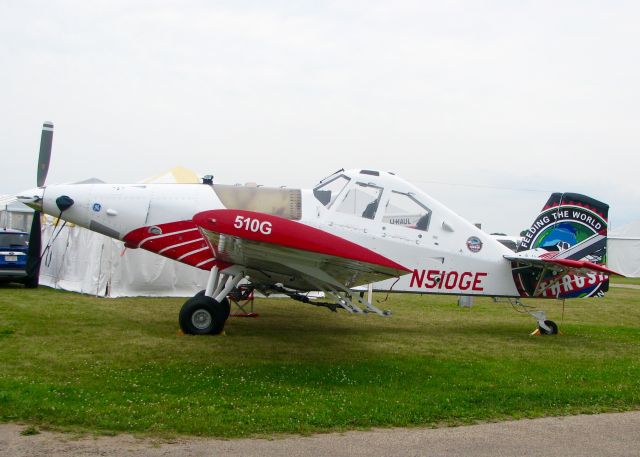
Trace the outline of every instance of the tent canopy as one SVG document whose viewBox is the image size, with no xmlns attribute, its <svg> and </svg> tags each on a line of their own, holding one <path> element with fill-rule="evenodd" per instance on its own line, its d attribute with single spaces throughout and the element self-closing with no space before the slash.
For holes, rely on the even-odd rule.
<svg viewBox="0 0 640 457">
<path fill-rule="evenodd" d="M 628 277 L 640 277 L 640 219 L 619 228 L 610 231 L 608 235 L 608 266 L 612 269 Z"/>
</svg>

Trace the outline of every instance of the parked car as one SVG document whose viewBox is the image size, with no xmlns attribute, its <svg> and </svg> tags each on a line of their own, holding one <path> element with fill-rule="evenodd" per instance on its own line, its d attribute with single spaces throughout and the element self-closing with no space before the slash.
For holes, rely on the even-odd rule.
<svg viewBox="0 0 640 457">
<path fill-rule="evenodd" d="M 29 234 L 21 231 L 9 229 L 0 229 L 0 282 L 19 282 L 25 284 L 26 287 L 37 287 L 37 281 L 33 278 L 29 276 L 26 269 L 28 253 Z"/>
</svg>

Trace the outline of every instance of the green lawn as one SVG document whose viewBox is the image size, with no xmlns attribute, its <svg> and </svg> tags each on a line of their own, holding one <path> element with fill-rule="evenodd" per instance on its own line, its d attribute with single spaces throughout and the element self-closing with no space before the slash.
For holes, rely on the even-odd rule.
<svg viewBox="0 0 640 457">
<path fill-rule="evenodd" d="M 632 278 L 622 277 L 612 276 L 610 280 L 612 282 L 610 283 L 619 284 L 627 284 L 640 285 L 640 278 Z"/>
<path fill-rule="evenodd" d="M 454 297 L 393 295 L 379 307 L 393 309 L 394 317 L 352 316 L 283 299 L 257 300 L 258 319 L 230 318 L 224 337 L 178 336 L 177 314 L 183 300 L 166 298 L 102 299 L 43 288 L 33 290 L 0 286 L 0 421 L 19 421 L 64 429 L 104 433 L 126 431 L 163 435 L 188 434 L 233 437 L 340 430 L 381 426 L 408 426 L 471 423 L 475 421 L 640 409 L 640 290 L 613 288 L 605 299 L 568 300 L 563 318 L 560 302 L 541 302 L 551 318 L 559 324 L 563 335 L 556 337 L 529 337 L 536 324 L 530 317 L 513 312 L 511 306 L 477 298 L 472 309 L 458 308 Z"/>
</svg>

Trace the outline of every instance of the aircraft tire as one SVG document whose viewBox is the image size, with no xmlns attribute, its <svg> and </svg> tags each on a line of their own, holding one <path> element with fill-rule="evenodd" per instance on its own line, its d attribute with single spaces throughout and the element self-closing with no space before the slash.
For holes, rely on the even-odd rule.
<svg viewBox="0 0 640 457">
<path fill-rule="evenodd" d="M 223 306 L 225 310 L 225 322 L 228 318 L 230 314 L 230 303 L 227 297 L 221 303 Z M 197 293 L 196 293 L 194 297 L 204 297 L 205 291 L 206 290 L 202 290 Z"/>
<path fill-rule="evenodd" d="M 186 334 L 200 335 L 211 334 L 220 334 L 223 330 L 225 324 L 230 312 L 230 304 L 226 298 L 220 303 L 211 297 L 207 297 L 199 293 L 187 300 L 182 307 L 179 314 L 179 324 L 182 331 Z"/>
<path fill-rule="evenodd" d="M 230 303 L 227 297 L 221 303 L 223 306 L 225 310 L 225 322 L 228 318 L 230 314 Z M 205 291 L 206 290 L 202 290 L 198 292 L 197 292 L 194 297 L 204 297 Z"/>
<path fill-rule="evenodd" d="M 544 323 L 550 328 L 550 332 L 540 326 L 538 327 L 541 334 L 544 335 L 554 335 L 558 334 L 558 328 L 556 323 L 550 320 L 545 320 Z"/>
</svg>

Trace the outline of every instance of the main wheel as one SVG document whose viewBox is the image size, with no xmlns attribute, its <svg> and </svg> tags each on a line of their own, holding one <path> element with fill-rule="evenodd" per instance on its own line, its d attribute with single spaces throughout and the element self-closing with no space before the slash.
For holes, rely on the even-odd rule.
<svg viewBox="0 0 640 457">
<path fill-rule="evenodd" d="M 182 307 L 179 314 L 179 323 L 180 327 L 184 333 L 189 334 L 201 335 L 208 334 L 220 334 L 224 328 L 225 323 L 230 313 L 230 306 L 226 297 L 221 303 L 210 297 L 207 297 L 202 294 L 195 294 L 197 295 L 187 300 Z"/>
<path fill-rule="evenodd" d="M 544 323 L 547 327 L 549 327 L 550 331 L 547 330 L 540 326 L 538 326 L 540 333 L 544 335 L 556 335 L 558 332 L 558 328 L 556 323 L 550 320 L 545 320 Z"/>
<path fill-rule="evenodd" d="M 225 311 L 225 321 L 227 320 L 230 314 L 230 310 L 231 306 L 230 305 L 230 301 L 225 297 L 220 304 L 222 305 Z M 204 297 L 205 291 L 206 290 L 202 290 L 198 292 L 197 292 L 194 297 Z"/>
</svg>

